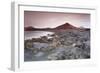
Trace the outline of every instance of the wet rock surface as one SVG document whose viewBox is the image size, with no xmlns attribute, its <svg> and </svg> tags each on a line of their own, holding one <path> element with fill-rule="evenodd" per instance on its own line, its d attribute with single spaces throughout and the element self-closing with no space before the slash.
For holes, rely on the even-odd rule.
<svg viewBox="0 0 100 73">
<path fill-rule="evenodd" d="M 90 30 L 78 31 L 80 30 L 66 30 L 58 32 L 53 32 L 56 34 L 50 35 L 47 36 L 51 37 L 53 38 L 49 38 L 46 36 L 44 36 L 40 38 L 33 38 L 29 40 L 25 40 L 24 56 L 24 60 L 27 61 L 39 61 L 54 60 L 62 60 L 77 59 L 89 59 L 90 57 Z"/>
</svg>

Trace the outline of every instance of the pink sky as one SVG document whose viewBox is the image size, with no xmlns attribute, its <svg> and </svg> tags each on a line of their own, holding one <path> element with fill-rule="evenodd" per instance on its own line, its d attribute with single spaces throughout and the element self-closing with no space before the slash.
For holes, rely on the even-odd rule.
<svg viewBox="0 0 100 73">
<path fill-rule="evenodd" d="M 65 13 L 51 12 L 46 12 L 32 11 L 24 11 L 24 19 L 25 27 L 30 26 L 32 26 L 38 28 L 54 28 L 67 22 L 77 27 L 83 27 L 90 28 L 90 14 L 76 13 Z"/>
</svg>

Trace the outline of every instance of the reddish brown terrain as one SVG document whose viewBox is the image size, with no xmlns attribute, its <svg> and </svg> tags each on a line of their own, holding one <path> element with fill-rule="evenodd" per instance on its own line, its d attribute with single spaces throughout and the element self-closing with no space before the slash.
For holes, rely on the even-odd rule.
<svg viewBox="0 0 100 73">
<path fill-rule="evenodd" d="M 32 26 L 25 27 L 24 30 L 27 31 L 38 31 L 45 30 L 43 31 L 54 30 L 65 30 L 69 29 L 82 30 L 91 30 L 88 28 L 84 28 L 76 27 L 69 23 L 65 23 L 61 25 L 54 28 L 36 28 Z"/>
</svg>

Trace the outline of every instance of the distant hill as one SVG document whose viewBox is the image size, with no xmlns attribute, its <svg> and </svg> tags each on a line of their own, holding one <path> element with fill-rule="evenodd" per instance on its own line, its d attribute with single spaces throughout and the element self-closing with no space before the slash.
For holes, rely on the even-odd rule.
<svg viewBox="0 0 100 73">
<path fill-rule="evenodd" d="M 55 28 L 56 29 L 78 29 L 78 28 L 68 23 L 64 23 L 66 24 L 63 24 Z"/>
<path fill-rule="evenodd" d="M 36 29 L 31 26 L 27 26 L 29 27 L 24 27 L 25 32 L 26 31 L 31 31 Z"/>
<path fill-rule="evenodd" d="M 30 26 L 26 27 L 24 27 L 24 30 L 27 31 L 31 31 L 42 30 L 53 30 L 50 28 L 37 28 Z"/>
<path fill-rule="evenodd" d="M 39 30 L 43 31 L 44 29 L 44 31 L 49 30 L 62 30 L 71 29 L 84 30 L 90 30 L 90 28 L 84 28 L 76 27 L 70 24 L 71 23 L 66 23 L 64 24 L 63 24 L 54 28 L 36 28 L 31 26 L 25 27 L 24 28 L 25 31 L 37 31 L 35 30 L 39 31 Z"/>
</svg>

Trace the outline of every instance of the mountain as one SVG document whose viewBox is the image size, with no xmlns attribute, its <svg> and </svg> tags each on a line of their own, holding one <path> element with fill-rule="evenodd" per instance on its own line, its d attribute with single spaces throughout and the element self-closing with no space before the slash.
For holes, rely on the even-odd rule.
<svg viewBox="0 0 100 73">
<path fill-rule="evenodd" d="M 24 27 L 25 32 L 26 31 L 30 31 L 35 30 L 35 28 L 31 26 L 27 26 L 29 27 Z"/>
<path fill-rule="evenodd" d="M 37 31 L 35 30 L 40 31 L 53 30 L 63 30 L 70 29 L 83 30 L 90 30 L 90 28 L 87 29 L 87 28 L 76 27 L 70 24 L 71 23 L 66 23 L 64 24 L 63 24 L 54 28 L 37 28 L 30 26 L 24 28 L 25 31 Z"/>
<path fill-rule="evenodd" d="M 68 23 L 66 23 L 64 24 L 59 26 L 54 29 L 78 29 L 78 28 Z"/>
<path fill-rule="evenodd" d="M 45 31 L 46 30 L 51 30 L 51 28 L 37 28 L 30 26 L 26 27 L 24 27 L 24 30 L 27 31 L 34 31 L 38 30 L 36 31 L 43 30 Z"/>
</svg>

